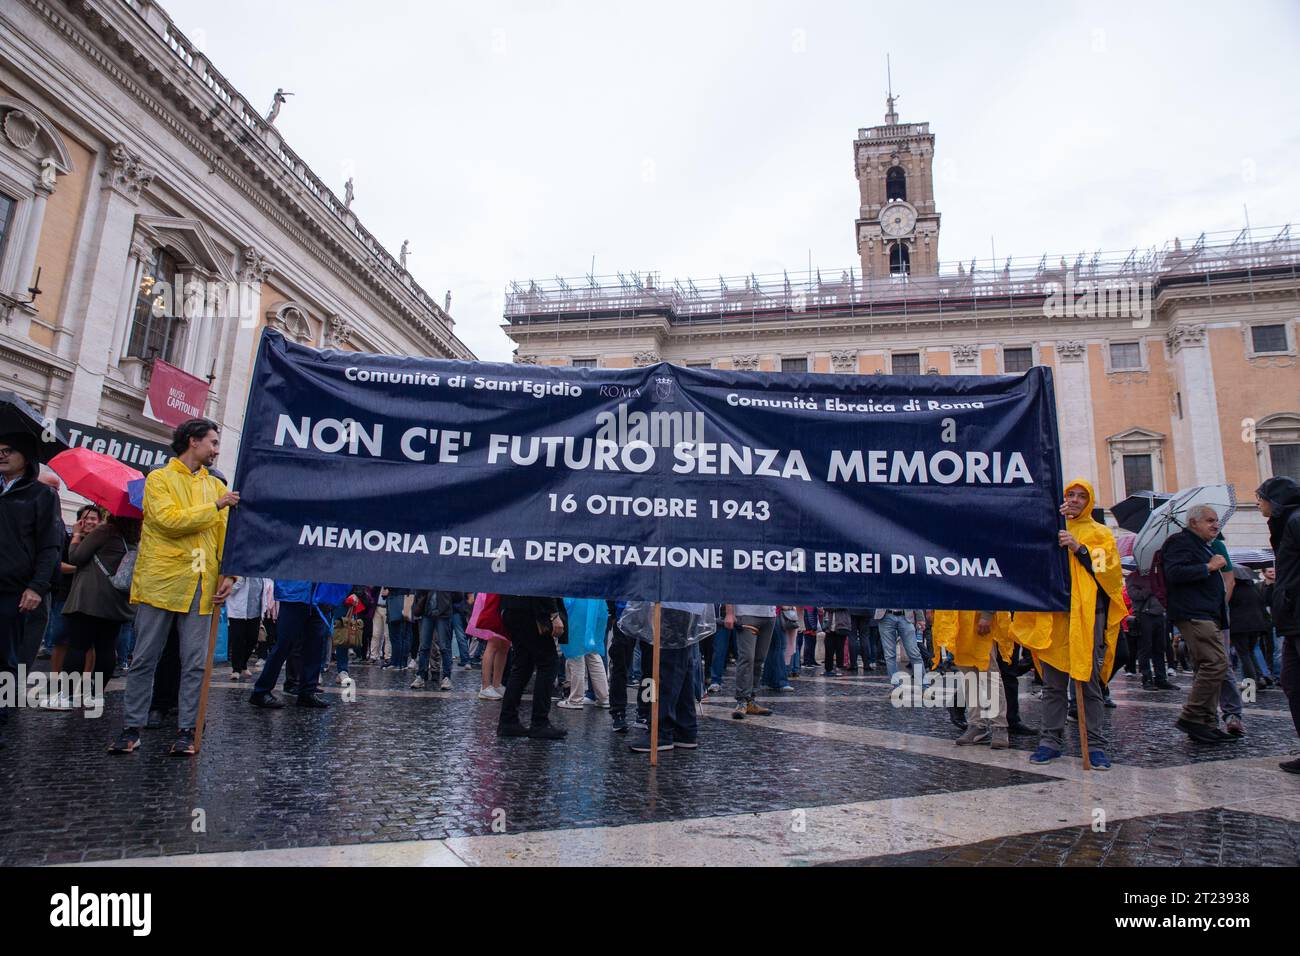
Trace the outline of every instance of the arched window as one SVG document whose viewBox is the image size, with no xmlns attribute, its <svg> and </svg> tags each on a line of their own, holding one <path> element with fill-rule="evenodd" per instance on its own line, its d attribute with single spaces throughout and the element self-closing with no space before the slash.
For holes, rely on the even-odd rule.
<svg viewBox="0 0 1300 956">
<path fill-rule="evenodd" d="M 906 200 L 906 175 L 903 169 L 897 165 L 887 170 L 886 179 L 886 201 L 901 200 Z"/>
<path fill-rule="evenodd" d="M 890 251 L 890 275 L 901 275 L 905 276 L 910 274 L 910 255 L 905 243 L 899 242 L 892 245 Z"/>
<path fill-rule="evenodd" d="M 179 270 L 176 259 L 164 248 L 158 248 L 152 260 L 145 265 L 137 295 L 127 355 L 144 359 L 159 359 L 171 363 L 176 362 L 183 322 L 180 316 L 179 291 L 173 287 L 178 279 Z"/>
</svg>

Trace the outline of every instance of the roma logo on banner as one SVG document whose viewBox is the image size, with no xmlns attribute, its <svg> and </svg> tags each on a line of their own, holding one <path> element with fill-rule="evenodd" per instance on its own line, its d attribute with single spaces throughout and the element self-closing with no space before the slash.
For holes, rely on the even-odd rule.
<svg viewBox="0 0 1300 956">
<path fill-rule="evenodd" d="M 174 428 L 189 419 L 204 416 L 209 388 L 208 382 L 160 360 L 155 360 L 152 367 L 150 384 L 143 411 L 145 416 Z"/>
<path fill-rule="evenodd" d="M 392 357 L 310 349 L 266 331 L 258 351 L 234 486 L 243 498 L 230 523 L 223 567 L 228 573 L 335 582 L 570 597 L 877 607 L 1065 610 L 1068 604 L 1066 555 L 1057 543 L 1062 482 L 1051 371 L 1037 367 L 1020 376 L 909 377 L 747 373 L 659 365 L 628 370 L 542 367 Z"/>
</svg>

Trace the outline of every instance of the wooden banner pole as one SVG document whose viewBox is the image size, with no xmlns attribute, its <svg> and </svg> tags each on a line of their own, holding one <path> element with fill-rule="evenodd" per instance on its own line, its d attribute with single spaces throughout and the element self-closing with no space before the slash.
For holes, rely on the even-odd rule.
<svg viewBox="0 0 1300 956">
<path fill-rule="evenodd" d="M 657 766 L 658 759 L 659 717 L 660 654 L 661 640 L 660 629 L 661 615 L 661 602 L 655 601 L 653 615 L 652 692 L 650 724 L 650 766 Z"/>
<path fill-rule="evenodd" d="M 1084 770 L 1091 770 L 1086 722 L 1086 711 L 1083 682 L 1075 679 L 1076 697 L 1076 709 L 1077 713 L 1083 764 Z"/>
</svg>

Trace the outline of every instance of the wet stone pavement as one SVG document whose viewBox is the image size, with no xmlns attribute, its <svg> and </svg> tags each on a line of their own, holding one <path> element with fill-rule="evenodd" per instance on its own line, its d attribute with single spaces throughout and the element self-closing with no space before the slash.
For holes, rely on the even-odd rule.
<svg viewBox="0 0 1300 956">
<path fill-rule="evenodd" d="M 144 747 L 133 755 L 109 757 L 105 748 L 121 726 L 121 681 L 110 685 L 104 715 L 92 721 L 75 712 L 21 711 L 10 721 L 0 759 L 0 865 L 94 862 L 203 854 L 444 841 L 467 862 L 493 862 L 494 847 L 547 855 L 583 831 L 604 862 L 639 862 L 638 852 L 699 826 L 754 837 L 755 862 L 1042 865 L 1221 865 L 1250 850 L 1255 863 L 1289 866 L 1300 864 L 1300 779 L 1275 770 L 1297 742 L 1281 693 L 1264 693 L 1247 712 L 1248 737 L 1235 745 L 1197 749 L 1173 728 L 1181 691 L 1147 694 L 1121 677 L 1113 685 L 1119 707 L 1107 713 L 1117 773 L 1082 775 L 1076 761 L 1031 768 L 1024 753 L 1036 740 L 1013 737 L 1013 752 L 951 746 L 956 733 L 943 709 L 893 707 L 884 677 L 802 677 L 792 693 L 764 692 L 774 717 L 731 720 L 729 690 L 705 704 L 698 750 L 662 753 L 657 770 L 612 732 L 607 710 L 552 710 L 552 721 L 570 732 L 562 742 L 496 738 L 498 704 L 476 700 L 479 672 L 456 668 L 452 692 L 408 691 L 413 672 L 355 665 L 356 700 L 346 703 L 331 685 L 331 709 L 263 711 L 248 705 L 249 685 L 230 683 L 217 671 L 202 756 L 186 759 L 168 755 L 175 727 L 143 732 Z M 852 839 L 776 843 L 756 830 L 795 811 L 817 821 L 819 808 L 856 827 Z M 1118 819 L 1102 834 L 1086 826 L 1034 827 L 1027 809 L 1046 800 L 1113 805 Z M 1039 702 L 1023 693 L 1022 719 L 1036 726 Z M 1071 788 L 1105 786 L 1077 801 Z M 929 807 L 949 808 L 942 825 Z M 900 826 L 912 843 L 897 844 Z"/>
</svg>

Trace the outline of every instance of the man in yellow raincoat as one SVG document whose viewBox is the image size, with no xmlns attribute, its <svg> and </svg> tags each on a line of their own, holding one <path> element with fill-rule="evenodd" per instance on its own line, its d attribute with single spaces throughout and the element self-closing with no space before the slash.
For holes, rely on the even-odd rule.
<svg viewBox="0 0 1300 956">
<path fill-rule="evenodd" d="M 965 732 L 954 741 L 958 745 L 989 744 L 994 749 L 1009 748 L 1007 703 L 997 655 L 1009 663 L 1014 645 L 1010 635 L 1011 617 L 1007 612 L 977 611 L 934 611 L 932 628 L 936 661 L 945 647 L 952 653 L 958 672 L 965 676 L 962 686 L 967 724 Z"/>
<path fill-rule="evenodd" d="M 1012 626 L 1012 638 L 1030 650 L 1044 682 L 1040 742 L 1030 762 L 1047 763 L 1063 754 L 1069 680 L 1078 680 L 1083 688 L 1084 705 L 1081 709 L 1088 736 L 1089 761 L 1095 770 L 1110 769 L 1103 719 L 1104 709 L 1102 689 L 1111 676 L 1119 631 L 1127 612 L 1123 596 L 1122 571 L 1117 547 L 1111 531 L 1091 517 L 1095 496 L 1090 483 L 1081 477 L 1068 483 L 1060 513 L 1066 517 L 1066 529 L 1058 533 L 1058 543 L 1070 551 L 1070 611 L 1057 613 L 1017 613 Z"/>
<path fill-rule="evenodd" d="M 140 546 L 132 581 L 130 600 L 136 607 L 135 625 L 136 642 L 126 687 L 124 731 L 109 748 L 112 753 L 130 753 L 140 745 L 139 729 L 149 715 L 155 669 L 173 623 L 178 629 L 181 670 L 178 723 L 180 732 L 171 752 L 180 755 L 194 753 L 194 731 L 206 662 L 211 616 L 230 591 L 234 577 L 217 582 L 229 507 L 237 505 L 240 497 L 207 471 L 218 455 L 220 440 L 216 424 L 206 419 L 191 419 L 176 427 L 171 447 L 176 456 L 146 477 Z"/>
</svg>

